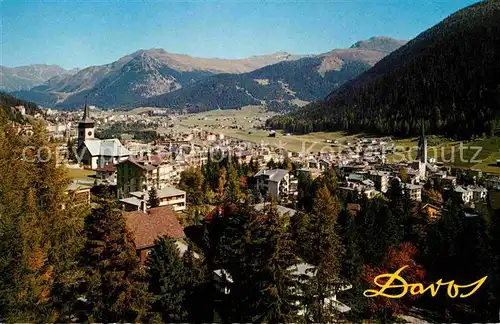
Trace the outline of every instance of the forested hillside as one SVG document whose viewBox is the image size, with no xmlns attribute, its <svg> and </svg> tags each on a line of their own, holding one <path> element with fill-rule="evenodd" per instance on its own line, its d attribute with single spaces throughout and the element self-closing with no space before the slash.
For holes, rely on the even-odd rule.
<svg viewBox="0 0 500 324">
<path fill-rule="evenodd" d="M 268 121 L 268 126 L 285 129 L 289 132 L 304 133 L 315 131 L 334 130 L 365 131 L 390 134 L 411 135 L 419 132 L 422 119 L 427 132 L 442 133 L 462 138 L 491 133 L 497 128 L 497 118 L 500 111 L 500 64 L 500 1 L 484 1 L 461 10 L 420 35 L 382 60 L 371 69 L 332 93 L 324 101 L 317 102 L 289 115 L 277 117 Z"/>
<path fill-rule="evenodd" d="M 26 114 L 34 115 L 34 114 L 42 112 L 37 105 L 37 104 L 17 98 L 4 92 L 0 92 L 0 109 L 2 110 L 2 114 L 7 117 L 8 120 L 19 122 L 23 122 L 23 118 L 20 113 L 18 113 L 12 110 L 11 107 L 20 106 L 24 106 L 26 110 Z"/>
<path fill-rule="evenodd" d="M 221 74 L 206 78 L 187 87 L 137 103 L 137 106 L 151 106 L 173 108 L 190 107 L 195 111 L 201 111 L 219 108 L 227 109 L 240 107 L 251 104 L 266 104 L 270 107 L 285 109 L 293 104 L 294 99 L 305 101 L 312 101 L 325 97 L 333 88 L 337 88 L 364 72 L 372 66 L 371 62 L 376 61 L 384 56 L 383 52 L 362 49 L 352 50 L 337 50 L 322 55 L 277 63 L 246 74 Z"/>
</svg>

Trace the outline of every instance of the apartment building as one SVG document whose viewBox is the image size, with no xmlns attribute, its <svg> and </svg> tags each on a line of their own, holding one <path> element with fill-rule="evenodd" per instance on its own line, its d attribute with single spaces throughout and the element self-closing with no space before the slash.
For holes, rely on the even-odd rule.
<svg viewBox="0 0 500 324">
<path fill-rule="evenodd" d="M 148 191 L 154 187 L 159 190 L 171 185 L 174 181 L 173 177 L 174 173 L 177 174 L 174 170 L 174 166 L 166 161 L 159 155 L 148 155 L 141 157 L 132 157 L 117 164 L 117 190 L 119 198 L 128 197 L 130 192 L 144 191 L 142 190 Z"/>
<path fill-rule="evenodd" d="M 278 197 L 290 194 L 290 177 L 289 170 L 279 169 L 275 169 L 269 170 L 263 169 L 255 175 L 257 182 L 257 187 L 261 192 L 265 196 Z"/>
<path fill-rule="evenodd" d="M 159 207 L 169 206 L 172 210 L 177 211 L 182 211 L 186 209 L 186 192 L 173 187 L 166 187 L 157 191 L 157 195 L 159 202 Z M 143 209 L 145 207 L 152 207 L 148 205 L 149 199 L 149 191 L 136 191 L 129 193 L 127 198 L 123 198 L 119 200 L 123 210 L 130 211 L 134 211 Z"/>
</svg>

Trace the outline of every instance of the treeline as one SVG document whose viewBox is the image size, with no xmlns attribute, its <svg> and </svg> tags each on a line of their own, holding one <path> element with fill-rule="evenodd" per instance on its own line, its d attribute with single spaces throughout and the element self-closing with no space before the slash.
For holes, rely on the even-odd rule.
<svg viewBox="0 0 500 324">
<path fill-rule="evenodd" d="M 497 22 L 500 17 L 500 4 L 496 1 L 483 1 L 458 12 L 422 34 L 401 48 L 380 61 L 373 68 L 329 95 L 325 100 L 312 104 L 289 115 L 276 117 L 268 121 L 268 126 L 284 129 L 288 132 L 303 133 L 318 131 L 346 130 L 354 132 L 373 132 L 382 134 L 405 135 L 415 135 L 419 133 L 421 120 L 424 120 L 427 133 L 440 133 L 459 138 L 469 138 L 475 135 L 492 135 L 499 125 L 498 118 L 500 110 L 500 68 L 497 63 L 500 59 L 500 53 L 497 45 L 500 40 L 500 27 Z"/>
<path fill-rule="evenodd" d="M 142 141 L 148 143 L 161 139 L 160 138 L 159 134 L 154 130 L 149 129 L 144 126 L 144 124 L 137 122 L 132 123 L 115 123 L 106 128 L 97 130 L 96 135 L 97 138 L 106 139 L 113 138 L 122 139 L 123 134 L 128 134 L 133 136 L 133 139 Z"/>
</svg>

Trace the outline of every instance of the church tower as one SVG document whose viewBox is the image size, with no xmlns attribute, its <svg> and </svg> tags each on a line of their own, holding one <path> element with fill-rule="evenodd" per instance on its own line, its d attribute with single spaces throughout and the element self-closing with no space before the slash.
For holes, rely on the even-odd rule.
<svg viewBox="0 0 500 324">
<path fill-rule="evenodd" d="M 94 129 L 95 125 L 94 122 L 90 117 L 90 111 L 86 101 L 85 104 L 83 118 L 78 124 L 78 137 L 77 144 L 78 150 L 80 150 L 85 140 L 94 139 Z"/>
<path fill-rule="evenodd" d="M 421 133 L 418 144 L 417 158 L 418 162 L 419 176 L 420 180 L 422 180 L 426 178 L 426 170 L 428 158 L 427 157 L 427 140 L 425 136 L 424 129 L 424 122 L 422 119 L 421 126 Z"/>
</svg>

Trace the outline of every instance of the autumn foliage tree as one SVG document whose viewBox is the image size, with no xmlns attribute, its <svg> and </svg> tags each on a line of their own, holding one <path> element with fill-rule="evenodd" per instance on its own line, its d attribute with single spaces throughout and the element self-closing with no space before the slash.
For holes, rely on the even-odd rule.
<svg viewBox="0 0 500 324">
<path fill-rule="evenodd" d="M 65 192 L 69 182 L 65 170 L 57 165 L 55 157 L 55 147 L 47 141 L 44 126 L 38 122 L 33 125 L 33 136 L 8 124 L 7 118 L 0 113 L 0 168 L 2 175 L 0 186 L 0 313 L 3 320 L 9 322 L 33 322 L 37 321 L 50 322 L 60 320 L 64 321 L 63 317 L 67 310 L 67 302 L 75 284 L 79 279 L 79 273 L 74 261 L 82 242 L 82 234 L 85 209 L 75 208 Z"/>
<path fill-rule="evenodd" d="M 416 247 L 407 242 L 402 242 L 398 248 L 390 247 L 382 266 L 378 267 L 372 267 L 367 264 L 364 268 L 364 272 L 363 279 L 370 289 L 379 291 L 381 288 L 374 283 L 375 278 L 382 274 L 392 274 L 403 267 L 407 267 L 399 274 L 409 283 L 422 283 L 425 276 L 425 269 L 415 259 L 418 252 Z M 408 292 L 403 298 L 389 298 L 381 296 L 370 297 L 370 308 L 373 313 L 385 319 L 395 314 L 401 314 L 406 312 L 418 295 L 413 295 Z M 403 288 L 399 288 L 396 293 L 393 289 L 385 293 L 400 294 Z M 379 284 L 385 284 L 388 279 L 379 279 Z M 392 284 L 397 285 L 401 283 L 396 280 Z"/>
</svg>

